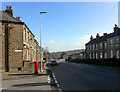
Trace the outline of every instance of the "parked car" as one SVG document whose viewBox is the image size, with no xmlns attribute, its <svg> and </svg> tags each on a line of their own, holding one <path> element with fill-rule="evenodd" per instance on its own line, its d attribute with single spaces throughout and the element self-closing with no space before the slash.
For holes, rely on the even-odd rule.
<svg viewBox="0 0 120 92">
<path fill-rule="evenodd" d="M 50 66 L 58 65 L 57 61 L 55 59 L 51 59 L 50 64 Z"/>
</svg>

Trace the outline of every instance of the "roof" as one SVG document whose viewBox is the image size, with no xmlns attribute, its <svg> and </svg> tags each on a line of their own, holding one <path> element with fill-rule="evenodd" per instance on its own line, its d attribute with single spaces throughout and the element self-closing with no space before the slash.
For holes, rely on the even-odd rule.
<svg viewBox="0 0 120 92">
<path fill-rule="evenodd" d="M 94 39 L 88 42 L 86 45 L 91 44 L 92 44 L 100 42 L 108 40 L 106 39 L 109 38 L 120 35 L 120 27 L 119 29 L 115 31 L 112 33 L 105 35 L 107 36 L 102 36 Z"/>
<path fill-rule="evenodd" d="M 68 55 L 68 54 L 64 52 L 60 55 Z"/>
<path fill-rule="evenodd" d="M 26 24 L 20 20 L 13 17 L 4 11 L 0 11 L 0 15 L 2 15 L 2 18 L 0 18 L 0 22 L 3 21 L 1 22 L 6 22 L 13 23 L 22 24 L 26 26 L 27 28 L 35 38 L 34 34 L 30 31 L 30 30 Z"/>
<path fill-rule="evenodd" d="M 17 22 L 20 23 L 20 22 L 23 23 L 22 21 L 15 18 L 10 15 L 4 11 L 0 11 L 0 15 L 2 12 L 2 19 L 0 19 L 0 20 L 5 21 Z"/>
</svg>

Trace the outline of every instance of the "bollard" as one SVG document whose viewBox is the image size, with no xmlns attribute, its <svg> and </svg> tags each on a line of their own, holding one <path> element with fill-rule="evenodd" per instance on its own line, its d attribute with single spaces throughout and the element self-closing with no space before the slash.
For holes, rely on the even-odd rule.
<svg viewBox="0 0 120 92">
<path fill-rule="evenodd" d="M 35 67 L 35 74 L 38 74 L 38 61 L 34 61 Z"/>
</svg>

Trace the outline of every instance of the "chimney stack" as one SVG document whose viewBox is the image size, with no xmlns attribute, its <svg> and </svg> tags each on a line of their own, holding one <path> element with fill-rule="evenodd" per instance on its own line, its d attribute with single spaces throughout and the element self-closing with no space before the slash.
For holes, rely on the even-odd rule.
<svg viewBox="0 0 120 92">
<path fill-rule="evenodd" d="M 103 36 L 106 36 L 107 34 L 108 33 L 103 33 Z"/>
<path fill-rule="evenodd" d="M 12 6 L 6 6 L 6 8 L 5 12 L 9 14 L 9 15 L 13 17 L 14 16 L 14 12 L 13 11 Z"/>
<path fill-rule="evenodd" d="M 93 36 L 91 34 L 90 40 L 93 40 Z"/>
<path fill-rule="evenodd" d="M 97 33 L 96 38 L 97 38 L 101 37 L 99 35 L 99 33 Z"/>
<path fill-rule="evenodd" d="M 12 10 L 12 6 L 10 6 L 10 10 Z"/>
<path fill-rule="evenodd" d="M 114 32 L 118 30 L 119 30 L 119 26 L 118 28 L 116 24 L 115 23 Z"/>
<path fill-rule="evenodd" d="M 21 17 L 16 17 L 16 19 L 21 20 Z"/>
<path fill-rule="evenodd" d="M 8 6 L 6 6 L 6 10 L 8 10 Z"/>
</svg>

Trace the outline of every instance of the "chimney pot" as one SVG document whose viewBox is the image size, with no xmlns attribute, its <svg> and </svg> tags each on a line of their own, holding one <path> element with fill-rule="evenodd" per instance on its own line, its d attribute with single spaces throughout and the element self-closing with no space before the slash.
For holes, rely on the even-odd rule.
<svg viewBox="0 0 120 92">
<path fill-rule="evenodd" d="M 103 33 L 103 36 L 106 36 L 107 34 L 108 33 Z"/>
<path fill-rule="evenodd" d="M 12 6 L 10 6 L 10 10 L 12 10 Z"/>
<path fill-rule="evenodd" d="M 10 11 L 10 7 L 9 5 L 9 9 Z"/>
<path fill-rule="evenodd" d="M 8 6 L 6 6 L 6 10 L 8 10 Z"/>
<path fill-rule="evenodd" d="M 16 17 L 16 19 L 21 20 L 21 17 Z"/>
<path fill-rule="evenodd" d="M 115 23 L 114 32 L 118 30 L 119 30 L 119 26 L 118 28 L 116 24 Z"/>
<path fill-rule="evenodd" d="M 100 33 L 97 33 L 96 38 L 100 37 L 99 34 Z"/>
<path fill-rule="evenodd" d="M 90 40 L 93 40 L 93 36 L 91 34 Z"/>
<path fill-rule="evenodd" d="M 6 8 L 5 12 L 9 14 L 9 15 L 13 17 L 14 16 L 14 12 L 12 8 L 12 6 L 6 6 Z"/>
</svg>

